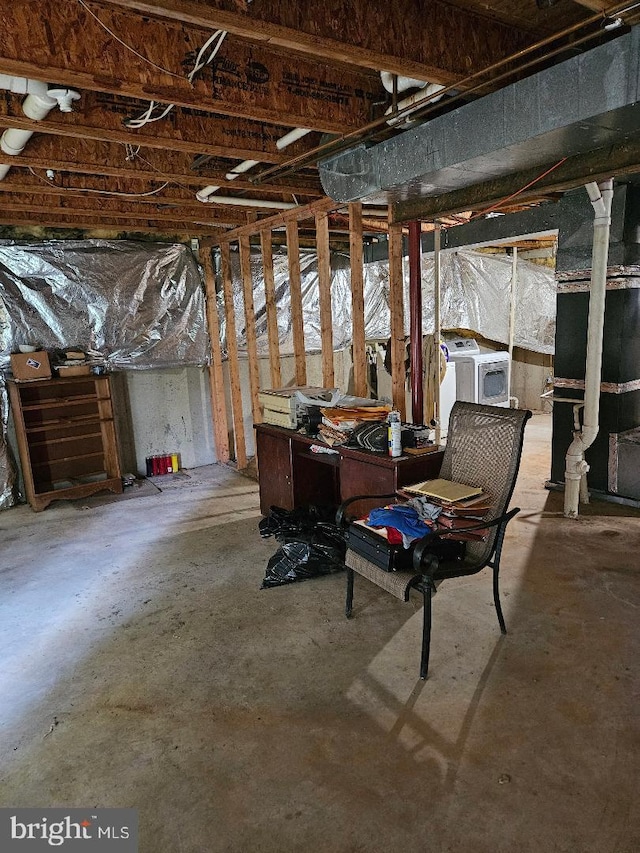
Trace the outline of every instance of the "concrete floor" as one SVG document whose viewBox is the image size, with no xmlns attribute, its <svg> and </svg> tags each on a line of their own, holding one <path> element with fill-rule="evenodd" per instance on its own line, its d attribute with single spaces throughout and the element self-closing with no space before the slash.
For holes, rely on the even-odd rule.
<svg viewBox="0 0 640 853">
<path fill-rule="evenodd" d="M 489 573 L 443 584 L 435 599 L 430 679 L 417 680 L 421 618 L 419 599 L 406 606 L 357 578 L 354 619 L 343 619 L 344 576 L 336 575 L 272 590 L 259 591 L 267 560 L 278 545 L 259 537 L 257 489 L 250 480 L 215 465 L 166 482 L 161 493 L 82 509 L 83 503 L 60 503 L 37 515 L 24 505 L 0 514 L 4 558 L 0 578 L 0 724 L 0 806 L 127 806 L 139 809 L 142 853 L 316 853 L 553 853 L 636 853 L 640 849 L 639 576 L 640 511 L 594 501 L 577 522 L 562 518 L 562 496 L 542 488 L 549 471 L 549 416 L 537 415 L 527 426 L 526 449 L 514 503 L 522 508 L 507 537 L 503 561 L 503 599 L 509 634 L 501 638 L 492 605 Z"/>
</svg>

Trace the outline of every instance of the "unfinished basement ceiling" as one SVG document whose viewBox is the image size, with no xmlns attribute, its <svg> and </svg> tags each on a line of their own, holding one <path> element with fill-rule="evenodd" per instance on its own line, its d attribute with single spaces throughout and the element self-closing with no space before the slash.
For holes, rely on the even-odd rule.
<svg viewBox="0 0 640 853">
<path fill-rule="evenodd" d="M 384 135 L 398 134 L 383 119 L 395 96 L 384 87 L 380 71 L 459 88 L 467 101 L 483 93 L 464 94 L 467 77 L 570 27 L 574 31 L 553 44 L 585 49 L 610 35 L 593 16 L 604 5 L 597 0 L 533 2 L 414 0 L 357 0 L 316 4 L 286 0 L 73 0 L 0 0 L 0 75 L 5 75 L 0 101 L 0 129 L 33 132 L 20 154 L 0 154 L 0 162 L 10 167 L 0 185 L 0 226 L 91 229 L 116 233 L 212 237 L 292 205 L 303 204 L 324 196 L 312 153 L 307 163 L 290 164 L 328 141 L 359 133 L 373 121 L 381 120 Z M 23 111 L 26 92 L 6 77 L 40 82 L 80 93 L 70 113 L 54 108 L 37 121 Z M 309 131 L 283 148 L 293 128 Z M 634 10 L 623 14 L 625 23 L 633 22 Z M 446 97 L 437 109 L 449 109 Z"/>
</svg>

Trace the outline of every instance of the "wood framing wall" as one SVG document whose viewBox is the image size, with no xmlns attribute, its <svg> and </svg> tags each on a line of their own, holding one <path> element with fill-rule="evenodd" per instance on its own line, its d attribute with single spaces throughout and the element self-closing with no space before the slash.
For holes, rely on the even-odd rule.
<svg viewBox="0 0 640 853">
<path fill-rule="evenodd" d="M 273 262 L 273 231 L 285 229 L 286 235 L 296 385 L 307 384 L 307 367 L 301 292 L 299 225 L 309 219 L 315 227 L 319 290 L 319 322 L 321 342 L 322 382 L 325 387 L 333 387 L 335 380 L 329 239 L 329 214 L 341 206 L 331 199 L 322 200 L 243 226 L 216 238 L 202 240 L 200 256 L 205 272 L 208 329 L 212 342 L 212 364 L 210 370 L 210 384 L 215 444 L 219 461 L 225 462 L 234 457 L 239 469 L 248 467 L 247 438 L 243 421 L 243 393 L 237 339 L 238 325 L 245 324 L 246 332 L 250 401 L 254 423 L 260 423 L 261 415 L 258 399 L 260 380 L 250 253 L 250 238 L 259 238 L 260 243 L 269 355 L 269 387 L 281 387 L 283 372 L 279 345 Z M 363 278 L 362 208 L 359 203 L 349 206 L 353 326 L 353 344 L 354 393 L 362 397 L 367 393 L 366 376 Z M 393 244 L 397 257 L 391 273 L 392 337 L 396 345 L 392 349 L 393 402 L 404 414 L 402 247 L 401 226 L 392 226 Z M 214 275 L 211 253 L 214 248 L 220 252 L 220 277 L 225 309 L 229 384 L 228 394 L 222 379 L 222 360 Z M 230 250 L 232 244 L 238 246 L 245 317 L 236 317 L 233 304 Z"/>
</svg>

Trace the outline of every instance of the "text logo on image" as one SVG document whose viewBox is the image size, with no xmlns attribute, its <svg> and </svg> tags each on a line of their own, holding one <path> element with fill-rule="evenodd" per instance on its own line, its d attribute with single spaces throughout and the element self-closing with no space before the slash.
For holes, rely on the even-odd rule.
<svg viewBox="0 0 640 853">
<path fill-rule="evenodd" d="M 32 808 L 11 809 L 3 807 L 0 811 L 0 852 L 5 853 L 39 853 L 52 850 L 110 853 L 138 853 L 138 818 L 136 809 L 116 808 L 94 809 Z"/>
</svg>

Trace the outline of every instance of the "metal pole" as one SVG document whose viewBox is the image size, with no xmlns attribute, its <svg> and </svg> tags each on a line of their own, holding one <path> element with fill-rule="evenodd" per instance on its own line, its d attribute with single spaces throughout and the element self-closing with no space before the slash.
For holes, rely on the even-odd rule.
<svg viewBox="0 0 640 853">
<path fill-rule="evenodd" d="M 441 225 L 436 223 L 434 233 L 434 346 L 435 356 L 432 368 L 434 383 L 434 418 L 436 422 L 435 431 L 435 444 L 439 446 L 441 438 L 441 425 L 440 420 L 441 416 L 440 397 L 440 370 L 441 352 L 440 348 L 441 330 L 441 275 L 440 260 L 441 238 Z"/>
<path fill-rule="evenodd" d="M 419 221 L 413 221 L 408 224 L 409 290 L 410 312 L 410 350 L 411 374 L 412 422 L 420 425 L 423 421 L 423 369 L 422 346 L 422 299 L 421 276 L 421 230 Z"/>
<path fill-rule="evenodd" d="M 510 402 L 511 402 L 512 392 L 513 352 L 514 345 L 515 325 L 516 297 L 518 249 L 515 245 L 512 249 L 512 273 L 510 285 L 510 304 L 509 327 L 509 336 L 508 345 L 509 359 L 508 390 Z"/>
</svg>

